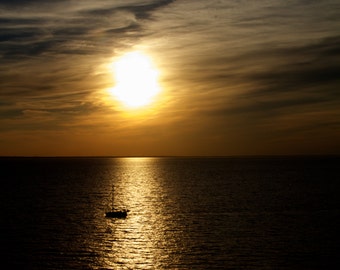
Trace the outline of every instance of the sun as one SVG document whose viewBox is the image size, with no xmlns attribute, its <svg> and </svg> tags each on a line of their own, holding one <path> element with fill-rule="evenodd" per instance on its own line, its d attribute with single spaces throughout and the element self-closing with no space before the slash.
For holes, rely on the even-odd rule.
<svg viewBox="0 0 340 270">
<path fill-rule="evenodd" d="M 136 51 L 125 54 L 112 64 L 116 85 L 110 91 L 110 93 L 127 107 L 132 108 L 138 108 L 150 104 L 155 96 L 161 91 L 158 82 L 158 77 L 159 73 L 148 56 L 140 52 Z"/>
</svg>

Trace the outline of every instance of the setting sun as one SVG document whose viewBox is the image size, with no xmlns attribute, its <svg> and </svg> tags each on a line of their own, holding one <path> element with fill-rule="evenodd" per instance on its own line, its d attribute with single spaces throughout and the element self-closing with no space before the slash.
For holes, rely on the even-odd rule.
<svg viewBox="0 0 340 270">
<path fill-rule="evenodd" d="M 149 57 L 139 52 L 132 52 L 124 55 L 113 64 L 113 70 L 116 84 L 115 87 L 110 90 L 110 93 L 125 105 L 125 106 L 133 108 L 144 106 L 152 102 L 153 97 L 161 90 L 158 84 L 158 71 L 154 67 Z"/>
</svg>

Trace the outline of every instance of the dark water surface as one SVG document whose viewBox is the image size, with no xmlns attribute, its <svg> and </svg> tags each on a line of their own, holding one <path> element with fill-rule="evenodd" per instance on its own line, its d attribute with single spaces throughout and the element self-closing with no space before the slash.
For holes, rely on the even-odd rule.
<svg viewBox="0 0 340 270">
<path fill-rule="evenodd" d="M 334 269 L 339 268 L 339 243 L 340 157 L 237 157 L 231 158 L 0 158 L 1 200 L 1 263 L 9 268 L 34 269 Z M 106 219 L 103 214 L 109 209 L 113 189 L 115 207 L 130 209 L 127 219 Z"/>
</svg>

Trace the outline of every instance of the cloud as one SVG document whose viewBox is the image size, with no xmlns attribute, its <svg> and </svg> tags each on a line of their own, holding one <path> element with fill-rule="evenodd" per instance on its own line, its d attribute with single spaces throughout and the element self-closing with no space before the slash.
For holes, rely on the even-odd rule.
<svg viewBox="0 0 340 270">
<path fill-rule="evenodd" d="M 267 61 L 273 63 L 268 65 L 263 71 L 259 72 L 254 71 L 250 73 L 245 73 L 240 76 L 239 80 L 246 80 L 253 83 L 254 87 L 251 91 L 242 95 L 245 98 L 271 98 L 275 100 L 280 95 L 281 103 L 273 102 L 273 108 L 278 108 L 299 103 L 320 103 L 328 101 L 334 101 L 335 98 L 339 98 L 339 93 L 337 89 L 340 84 L 340 36 L 326 38 L 314 43 L 298 47 L 275 50 L 268 49 L 262 52 L 254 52 L 253 55 L 249 54 L 244 58 L 251 59 L 255 57 L 258 61 L 266 62 L 266 55 L 270 58 L 275 57 L 275 61 Z M 283 99 L 286 95 L 287 100 Z"/>
<path fill-rule="evenodd" d="M 327 137 L 326 134 L 339 134 L 340 104 L 339 90 L 340 86 L 340 73 L 339 36 L 335 26 L 339 24 L 339 19 L 334 19 L 335 10 L 332 1 L 320 2 L 315 1 L 307 6 L 299 1 L 287 4 L 282 2 L 253 2 L 242 8 L 235 2 L 222 3 L 217 1 L 205 2 L 198 1 L 189 6 L 200 16 L 185 17 L 187 10 L 183 2 L 176 4 L 176 10 L 172 9 L 158 15 L 159 24 L 152 25 L 156 37 L 161 45 L 159 55 L 168 61 L 164 64 L 169 72 L 163 82 L 168 86 L 173 106 L 169 108 L 168 116 L 178 115 L 177 124 L 192 122 L 192 135 L 206 137 L 206 141 L 217 137 L 221 138 L 219 143 L 226 141 L 241 142 L 250 147 L 257 139 L 264 148 L 264 137 L 269 142 L 291 140 L 295 137 L 309 136 L 311 141 L 317 142 L 317 137 Z M 165 36 L 160 30 L 166 26 Z"/>
<path fill-rule="evenodd" d="M 229 138 L 231 133 L 240 134 L 250 134 L 255 139 L 284 144 L 294 140 L 300 141 L 305 136 L 310 137 L 304 141 L 313 150 L 313 143 L 321 148 L 322 142 L 317 142 L 317 138 L 328 138 L 334 140 L 335 134 L 340 134 L 339 128 L 340 124 L 340 97 L 339 93 L 340 85 L 340 71 L 339 36 L 333 36 L 318 40 L 299 46 L 288 46 L 284 48 L 275 48 L 265 47 L 261 50 L 249 51 L 245 54 L 233 55 L 234 71 L 228 68 L 220 69 L 216 72 L 207 73 L 207 80 L 211 75 L 213 83 L 209 85 L 218 87 L 219 96 L 211 90 L 211 94 L 204 95 L 196 101 L 203 106 L 196 106 L 194 117 L 200 119 L 207 130 L 217 130 Z M 223 75 L 223 70 L 227 72 L 225 76 L 216 77 L 217 73 Z M 212 93 L 216 98 L 210 98 L 210 102 L 207 100 Z M 225 84 L 224 88 L 220 85 L 221 81 Z M 220 128 L 216 127 L 216 123 L 220 123 Z"/>
<path fill-rule="evenodd" d="M 84 13 L 90 15 L 103 16 L 107 16 L 117 11 L 124 11 L 129 12 L 135 15 L 136 19 L 149 19 L 150 17 L 151 12 L 159 8 L 170 4 L 176 0 L 161 0 L 157 1 L 147 1 L 143 3 L 139 2 L 122 2 L 125 4 L 118 5 L 114 7 L 110 8 L 99 8 L 90 10 Z"/>
<path fill-rule="evenodd" d="M 141 3 L 140 1 L 126 1 L 113 3 L 106 1 L 98 1 L 94 4 L 89 1 L 83 1 L 81 5 L 66 1 L 57 1 L 46 3 L 46 1 L 3 1 L 2 4 L 8 8 L 1 20 L 0 49 L 0 55 L 4 58 L 14 57 L 35 56 L 45 53 L 52 53 L 56 54 L 69 53 L 73 54 L 96 53 L 102 49 L 107 50 L 107 46 L 110 41 L 116 44 L 115 40 L 126 37 L 131 38 L 137 38 L 141 36 L 141 22 L 138 20 L 145 20 L 150 18 L 150 14 L 156 9 L 169 4 L 174 1 L 149 1 Z M 18 10 L 14 12 L 11 7 Z M 86 44 L 82 48 L 81 43 Z M 76 42 L 79 47 L 75 46 Z"/>
<path fill-rule="evenodd" d="M 3 65 L 0 66 L 1 74 L 1 87 L 0 98 L 7 101 L 0 104 L 1 117 L 5 118 L 28 117 L 25 112 L 48 111 L 55 115 L 68 115 L 70 119 L 75 115 L 91 113 L 95 110 L 100 111 L 100 107 L 93 98 L 93 94 L 101 83 L 94 70 L 101 61 L 112 57 L 115 50 L 126 48 L 143 36 L 143 21 L 149 20 L 152 12 L 159 8 L 168 5 L 174 1 L 108 1 L 102 0 L 94 2 L 90 1 L 75 2 L 69 1 L 57 1 L 49 2 L 37 1 L 2 1 L 0 5 L 3 9 L 0 21 L 0 58 Z"/>
</svg>

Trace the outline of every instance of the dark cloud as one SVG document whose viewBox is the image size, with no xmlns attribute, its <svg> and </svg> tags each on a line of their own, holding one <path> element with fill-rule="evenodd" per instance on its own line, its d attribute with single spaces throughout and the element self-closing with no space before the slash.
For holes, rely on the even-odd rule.
<svg viewBox="0 0 340 270">
<path fill-rule="evenodd" d="M 43 20 L 42 19 L 32 18 L 28 19 L 24 18 L 0 18 L 0 24 L 3 28 L 4 26 L 9 27 L 15 27 L 19 25 L 36 25 L 43 22 Z M 2 29 L 6 29 L 8 28 L 4 28 Z"/>
<path fill-rule="evenodd" d="M 104 8 L 97 8 L 90 6 L 86 9 L 86 3 L 84 3 L 84 8 L 72 11 L 72 9 L 67 8 L 67 1 L 62 1 L 54 2 L 49 5 L 44 1 L 2 1 L 3 5 L 13 6 L 32 5 L 33 10 L 21 9 L 22 15 L 16 13 L 0 19 L 0 57 L 5 58 L 11 58 L 27 56 L 37 56 L 46 52 L 57 54 L 86 54 L 97 53 L 109 43 L 124 37 L 135 39 L 143 36 L 141 24 L 137 20 L 144 19 L 148 19 L 152 11 L 156 9 L 169 4 L 174 1 L 166 0 L 164 1 L 152 1 L 142 4 L 137 2 L 133 2 L 128 5 L 117 5 L 113 4 Z M 34 10 L 38 7 L 40 3 L 45 3 L 49 9 L 41 13 L 41 18 L 37 19 Z M 58 5 L 56 10 L 60 12 L 64 9 L 68 11 L 68 15 L 63 16 L 57 13 L 50 12 L 51 5 Z M 79 47 L 73 45 L 78 42 Z M 134 17 L 129 18 L 128 13 Z"/>
<path fill-rule="evenodd" d="M 340 83 L 340 36 L 326 38 L 317 43 L 299 47 L 283 49 L 273 52 L 277 59 L 277 63 L 270 65 L 268 69 L 264 72 L 248 74 L 248 79 L 257 83 L 260 85 L 265 86 L 254 91 L 252 94 L 258 94 L 259 90 L 262 94 L 296 91 L 300 92 L 307 91 L 320 91 L 324 95 L 330 94 L 332 96 L 339 93 L 335 92 L 324 91 L 327 86 Z M 265 51 L 262 56 L 265 57 Z"/>
<path fill-rule="evenodd" d="M 11 7 L 16 6 L 20 7 L 24 6 L 37 5 L 46 4 L 47 1 L 43 0 L 1 0 L 0 5 L 5 6 Z M 67 2 L 70 0 L 54 0 L 53 2 L 49 1 L 48 4 L 48 5 L 52 5 L 54 4 Z"/>
<path fill-rule="evenodd" d="M 210 76 L 211 80 L 232 84 L 232 88 L 245 83 L 247 84 L 243 91 L 233 93 L 233 103 L 230 105 L 230 95 L 222 99 L 226 101 L 224 105 L 221 101 L 213 107 L 210 108 L 213 114 L 230 115 L 230 113 L 237 114 L 248 113 L 261 113 L 269 116 L 273 116 L 277 113 L 290 113 L 292 108 L 299 109 L 318 104 L 336 104 L 340 105 L 340 36 L 328 37 L 319 41 L 305 45 L 277 49 L 265 47 L 264 50 L 249 52 L 245 55 L 233 56 L 232 61 L 235 64 L 233 69 L 218 68 L 217 71 L 206 73 L 204 81 Z M 227 58 L 219 61 L 227 63 L 232 60 Z"/>
<path fill-rule="evenodd" d="M 140 4 L 142 3 L 138 3 L 127 5 L 121 5 L 110 8 L 103 8 L 93 9 L 85 12 L 85 14 L 99 16 L 107 16 L 111 15 L 115 12 L 120 11 L 125 11 L 130 12 L 135 15 L 136 19 L 148 19 L 150 16 L 151 12 L 152 12 L 157 9 L 170 4 L 176 0 L 160 0 L 158 1 L 151 1 L 146 3 Z"/>
<path fill-rule="evenodd" d="M 127 10 L 135 14 L 136 18 L 139 19 L 148 19 L 150 16 L 151 12 L 159 8 L 170 4 L 176 0 L 160 0 L 149 4 L 140 5 L 132 6 L 128 6 L 122 7 L 122 9 Z"/>
<path fill-rule="evenodd" d="M 185 110 L 190 113 L 192 119 L 196 119 L 201 123 L 202 129 L 195 132 L 202 134 L 209 134 L 209 130 L 213 131 L 211 137 L 216 130 L 227 142 L 233 134 L 244 137 L 244 139 L 233 138 L 232 141 L 241 141 L 245 144 L 259 143 L 264 147 L 264 140 L 272 141 L 275 146 L 277 142 L 295 144 L 294 140 L 302 141 L 307 136 L 305 148 L 314 149 L 313 143 L 321 148 L 323 144 L 318 138 L 335 138 L 340 132 L 340 90 L 340 36 L 326 33 L 321 37 L 304 40 L 303 44 L 294 40 L 284 43 L 267 43 L 265 39 L 260 46 L 252 46 L 253 39 L 249 39 L 249 43 L 242 42 L 233 50 L 222 50 L 211 55 L 194 58 L 190 67 L 181 66 L 181 70 L 190 75 L 192 83 L 187 85 L 191 88 L 183 104 L 190 104 Z M 198 51 L 198 46 L 192 49 Z M 310 145 L 308 140 L 313 141 Z"/>
</svg>

